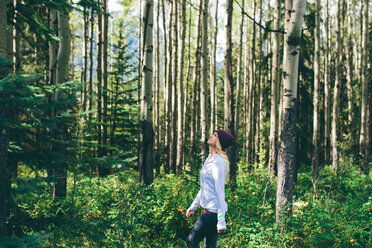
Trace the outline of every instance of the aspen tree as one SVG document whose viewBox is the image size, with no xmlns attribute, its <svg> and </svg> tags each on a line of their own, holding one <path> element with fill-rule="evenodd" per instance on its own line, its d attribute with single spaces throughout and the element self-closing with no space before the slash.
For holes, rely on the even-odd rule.
<svg viewBox="0 0 372 248">
<path fill-rule="evenodd" d="M 347 79 L 347 85 L 348 117 L 348 128 L 349 132 L 351 131 L 351 127 L 353 120 L 353 92 L 352 85 L 353 75 L 352 77 L 353 69 L 352 71 L 353 63 L 353 54 L 352 56 L 353 51 L 352 30 L 352 1 L 347 1 L 347 35 L 344 36 L 347 37 L 346 57 Z"/>
<path fill-rule="evenodd" d="M 326 0 L 324 29 L 325 29 L 324 43 L 325 47 L 324 56 L 324 139 L 323 143 L 324 157 L 324 164 L 327 164 L 329 161 L 329 149 L 330 141 L 329 143 L 330 131 L 330 93 L 329 95 L 330 88 L 330 72 L 329 68 L 330 64 L 330 51 L 329 46 L 330 42 L 329 37 L 329 0 Z"/>
<path fill-rule="evenodd" d="M 205 141 L 207 137 L 208 127 L 207 116 L 208 116 L 207 112 L 208 106 L 207 107 L 208 100 L 207 102 L 208 93 L 207 95 L 208 65 L 208 0 L 203 0 L 202 21 L 202 45 L 201 49 L 202 63 L 202 76 L 200 86 L 200 110 L 201 132 L 201 142 L 202 160 L 204 160 L 206 156 L 207 150 L 207 145 Z"/>
<path fill-rule="evenodd" d="M 141 63 L 141 74 L 142 78 L 141 95 L 141 116 L 140 123 L 141 131 L 140 135 L 141 147 L 139 162 L 140 172 L 140 181 L 148 185 L 153 182 L 153 140 L 154 134 L 152 124 L 152 77 L 153 43 L 152 39 L 153 31 L 153 0 L 146 0 L 144 4 L 143 11 L 142 50 L 143 65 Z"/>
<path fill-rule="evenodd" d="M 367 101 L 368 97 L 368 83 L 370 72 L 367 67 L 368 55 L 367 49 L 368 39 L 368 8 L 369 0 L 363 0 L 362 6 L 363 6 L 362 16 L 363 18 L 362 34 L 361 53 L 361 111 L 361 117 L 360 132 L 359 145 L 360 153 L 362 157 L 359 167 L 360 171 L 361 172 L 368 175 L 368 164 L 369 152 L 367 140 L 371 140 L 367 138 L 367 126 L 368 124 L 367 119 L 368 105 Z"/>
<path fill-rule="evenodd" d="M 172 55 L 173 53 L 172 48 L 172 44 L 173 42 L 172 37 L 173 7 L 173 3 L 171 0 L 170 5 L 169 21 L 168 38 L 168 51 L 167 55 L 168 57 L 167 62 L 168 60 L 167 71 L 167 99 L 166 97 L 167 105 L 167 109 L 166 113 L 167 115 L 166 122 L 167 120 L 167 125 L 166 144 L 165 142 L 166 149 L 165 153 L 166 155 L 165 157 L 166 159 L 165 165 L 167 168 L 168 173 L 172 168 L 172 158 L 171 154 L 172 134 L 173 131 L 172 126 L 172 117 L 171 113 L 172 109 L 172 62 L 173 64 Z"/>
<path fill-rule="evenodd" d="M 108 57 L 108 21 L 107 4 L 107 0 L 103 0 L 102 10 L 103 12 L 103 18 L 102 29 L 103 27 L 102 33 L 103 31 L 102 40 L 102 72 L 103 76 L 102 101 L 102 120 L 103 124 L 102 143 L 103 148 L 102 149 L 102 153 L 103 155 L 107 155 L 106 147 L 107 143 L 108 132 L 107 127 L 107 110 L 108 102 L 107 104 L 108 98 L 108 61 L 107 63 Z M 105 170 L 104 174 L 108 173 L 109 172 Z"/>
<path fill-rule="evenodd" d="M 172 167 L 173 173 L 177 172 L 176 164 L 177 152 L 177 98 L 178 72 L 178 55 L 177 57 L 178 51 L 178 1 L 174 0 L 172 6 L 173 10 L 172 35 L 173 39 L 172 46 L 173 44 L 172 51 L 172 60 L 173 58 L 172 67 L 172 112 L 171 116 L 172 121 L 171 126 L 172 131 L 171 140 L 171 153 L 170 157 L 171 159 L 170 163 Z"/>
<path fill-rule="evenodd" d="M 168 86 L 169 88 L 168 81 L 168 49 L 166 21 L 165 5 L 164 0 L 162 0 L 162 6 L 163 28 L 163 33 L 164 55 L 164 70 L 163 75 L 164 83 L 164 115 L 164 167 L 165 173 L 169 173 L 169 166 L 168 161 L 169 163 L 168 157 L 169 147 L 168 145 L 169 141 L 168 131 L 169 127 L 169 123 L 168 98 L 169 98 L 168 91 Z"/>
<path fill-rule="evenodd" d="M 87 83 L 86 85 L 87 79 L 87 72 L 88 58 L 87 54 L 88 46 L 88 20 L 87 9 L 84 5 L 83 18 L 83 59 L 81 76 L 81 80 L 84 84 L 82 90 L 82 100 L 81 98 L 82 104 L 82 111 L 86 111 L 87 91 Z"/>
<path fill-rule="evenodd" d="M 214 21 L 215 19 L 215 25 L 213 35 L 212 51 L 211 60 L 210 81 L 210 96 L 211 110 L 210 127 L 210 131 L 211 133 L 215 131 L 216 129 L 216 58 L 217 44 L 218 24 L 218 10 L 219 0 L 216 0 L 216 5 L 215 16 Z"/>
<path fill-rule="evenodd" d="M 244 23 L 244 11 L 245 1 L 243 0 L 241 2 L 241 6 L 243 6 L 241 10 L 241 20 L 240 25 L 239 42 L 238 53 L 237 74 L 237 85 L 235 102 L 234 119 L 234 128 L 236 139 L 232 146 L 231 151 L 232 159 L 230 159 L 236 163 L 237 159 L 238 153 L 237 151 L 239 139 L 238 141 L 239 134 L 238 136 L 239 125 L 240 105 L 240 100 L 242 80 L 242 61 L 243 57 L 242 55 L 243 45 Z M 233 177 L 231 178 L 235 184 L 236 180 L 236 169 L 234 170 L 235 174 L 231 176 Z"/>
<path fill-rule="evenodd" d="M 93 67 L 94 69 L 93 61 L 94 55 L 93 57 L 94 51 L 93 52 L 94 42 L 94 13 L 92 9 L 90 16 L 90 36 L 89 43 L 90 41 L 89 50 L 89 84 L 88 89 L 89 95 L 89 99 L 88 106 L 89 104 L 88 110 L 91 111 L 93 108 Z M 92 113 L 90 112 L 89 113 L 88 120 L 89 118 L 88 126 L 89 128 L 92 118 Z"/>
<path fill-rule="evenodd" d="M 99 13 L 98 16 L 97 30 L 98 34 L 98 41 L 97 48 L 98 46 L 97 57 L 97 120 L 98 126 L 97 124 L 98 138 L 97 136 L 98 142 L 98 157 L 103 156 L 102 151 L 103 151 L 102 146 L 102 92 L 102 65 L 103 67 L 102 60 L 103 47 L 102 40 L 103 42 L 102 34 L 103 36 L 102 17 L 102 13 Z M 100 172 L 100 168 L 97 166 L 96 170 L 98 175 Z"/>
<path fill-rule="evenodd" d="M 154 122 L 155 138 L 154 147 L 155 157 L 154 164 L 156 171 L 159 176 L 160 172 L 160 144 L 161 136 L 160 129 L 161 131 L 160 124 L 160 38 L 159 40 L 160 32 L 159 28 L 160 12 L 160 0 L 158 0 L 156 5 L 157 9 L 156 14 L 156 33 L 155 40 L 156 38 L 155 45 L 155 77 L 154 106 L 155 104 L 154 111 Z"/>
<path fill-rule="evenodd" d="M 247 158 L 250 163 L 254 164 L 254 158 L 255 150 L 254 145 L 255 145 L 254 141 L 255 137 L 255 117 L 254 113 L 255 109 L 255 101 L 254 103 L 255 97 L 255 78 L 256 68 L 255 70 L 256 62 L 256 55 L 255 57 L 256 49 L 256 26 L 255 22 L 252 22 L 252 29 L 251 44 L 250 63 L 250 67 L 249 90 L 249 94 L 248 92 L 249 97 L 248 106 L 249 110 L 248 111 L 249 120 L 248 137 L 248 156 Z M 252 13 L 253 19 L 255 19 L 256 13 L 256 0 L 252 0 Z"/>
<path fill-rule="evenodd" d="M 313 184 L 317 180 L 319 172 L 319 142 L 319 95 L 320 73 L 320 0 L 315 0 L 315 21 L 314 36 L 315 40 L 314 59 L 314 87 L 313 102 L 314 106 L 313 113 L 313 134 L 312 143 L 313 147 L 312 164 L 312 168 Z M 316 190 L 314 187 L 314 193 Z M 315 184 L 314 185 L 315 188 Z"/>
<path fill-rule="evenodd" d="M 279 32 L 274 32 L 273 47 L 272 71 L 271 92 L 271 101 L 270 124 L 270 132 L 269 165 L 269 170 L 272 178 L 276 173 L 277 163 L 277 145 L 278 139 L 277 135 L 278 123 L 278 102 L 279 80 L 280 80 L 279 73 L 279 59 L 280 55 L 279 50 L 280 41 Z M 281 8 L 281 4 L 280 0 L 274 0 L 274 30 L 279 30 L 280 26 Z"/>
<path fill-rule="evenodd" d="M 338 146 L 338 132 L 339 126 L 338 128 L 339 110 L 340 97 L 341 77 L 341 69 L 340 56 L 342 56 L 341 51 L 341 26 L 340 28 L 341 10 L 340 2 L 341 1 L 337 0 L 337 6 L 336 29 L 336 51 L 335 66 L 336 70 L 335 77 L 335 81 L 333 97 L 332 116 L 331 128 L 332 144 L 332 168 L 334 172 L 337 172 L 338 168 L 339 157 Z"/>
<path fill-rule="evenodd" d="M 177 158 L 176 160 L 177 174 L 181 173 L 182 168 L 183 136 L 184 128 L 183 123 L 184 125 L 183 119 L 186 117 L 183 114 L 184 97 L 183 93 L 184 65 L 184 49 L 185 45 L 186 23 L 186 1 L 182 0 L 180 4 L 180 31 L 178 32 L 179 36 L 180 44 L 179 48 L 178 55 L 180 59 L 178 65 L 178 72 L 179 78 L 178 83 L 179 81 L 178 88 L 178 124 L 177 128 L 178 132 L 177 137 L 178 137 L 177 144 Z"/>
<path fill-rule="evenodd" d="M 276 221 L 279 225 L 280 230 L 284 229 L 283 218 L 288 207 L 291 214 L 291 207 L 293 195 L 293 191 L 295 186 L 296 160 L 296 144 L 297 98 L 298 70 L 300 44 L 302 29 L 306 7 L 306 1 L 302 0 L 294 1 L 286 0 L 285 28 L 286 33 L 284 39 L 283 94 L 283 118 L 280 149 L 279 148 L 278 174 L 276 200 Z"/>
<path fill-rule="evenodd" d="M 202 4 L 202 0 L 200 0 L 199 5 L 197 23 L 197 37 L 195 43 L 196 41 L 195 47 L 196 45 L 195 58 L 194 69 L 193 82 L 193 86 L 191 104 L 191 119 L 190 124 L 191 128 L 190 137 L 190 143 L 191 147 L 190 152 L 190 156 L 191 162 L 193 159 L 193 155 L 196 149 L 195 144 L 196 135 L 197 129 L 197 101 L 198 83 L 200 79 L 199 75 L 200 59 L 200 48 L 201 32 Z"/>
<path fill-rule="evenodd" d="M 224 92 L 224 129 L 228 131 L 233 135 L 235 135 L 234 126 L 234 113 L 233 90 L 233 86 L 232 63 L 232 38 L 231 34 L 232 30 L 233 1 L 234 0 L 227 0 L 226 5 L 227 7 L 226 12 L 227 16 L 226 23 L 226 39 L 225 62 L 225 69 Z M 230 176 L 231 186 L 234 191 L 236 184 L 236 163 L 231 153 L 231 148 L 230 151 L 229 157 L 230 163 Z"/>
<path fill-rule="evenodd" d="M 61 39 L 58 50 L 57 59 L 56 79 L 56 83 L 59 84 L 63 83 L 69 80 L 69 73 L 68 75 L 69 67 L 70 43 L 69 13 L 67 10 L 59 10 L 58 13 L 58 34 Z M 67 171 L 66 164 L 58 164 L 55 170 L 55 174 L 60 176 L 56 179 L 55 192 L 55 197 L 66 197 L 67 183 Z M 58 128 L 57 138 L 62 141 L 67 132 L 65 125 L 61 124 Z M 62 154 L 66 154 L 66 148 L 64 144 L 58 144 L 54 149 L 58 150 Z M 65 96 L 58 94 L 57 98 L 62 100 Z M 55 113 L 58 115 L 59 113 Z"/>
</svg>

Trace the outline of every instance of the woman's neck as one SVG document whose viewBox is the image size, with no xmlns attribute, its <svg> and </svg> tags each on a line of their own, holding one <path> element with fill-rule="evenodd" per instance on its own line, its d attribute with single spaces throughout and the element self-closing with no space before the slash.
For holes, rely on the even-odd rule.
<svg viewBox="0 0 372 248">
<path fill-rule="evenodd" d="M 210 146 L 210 152 L 211 156 L 215 156 L 213 155 L 217 154 L 217 150 L 216 146 Z"/>
</svg>

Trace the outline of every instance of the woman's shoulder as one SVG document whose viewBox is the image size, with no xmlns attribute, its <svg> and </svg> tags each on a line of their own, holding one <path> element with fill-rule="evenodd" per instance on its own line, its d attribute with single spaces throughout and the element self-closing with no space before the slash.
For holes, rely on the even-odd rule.
<svg viewBox="0 0 372 248">
<path fill-rule="evenodd" d="M 216 154 L 216 159 L 214 160 L 216 165 L 222 166 L 226 166 L 226 163 L 224 159 L 218 154 Z"/>
</svg>

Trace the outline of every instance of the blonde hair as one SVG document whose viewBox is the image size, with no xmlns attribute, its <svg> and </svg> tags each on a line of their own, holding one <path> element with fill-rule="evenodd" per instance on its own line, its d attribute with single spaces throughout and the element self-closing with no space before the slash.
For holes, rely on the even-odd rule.
<svg viewBox="0 0 372 248">
<path fill-rule="evenodd" d="M 218 154 L 224 159 L 226 166 L 226 177 L 225 181 L 227 181 L 229 177 L 230 164 L 229 161 L 227 154 L 222 149 L 219 139 L 218 138 L 216 144 L 217 154 Z"/>
</svg>

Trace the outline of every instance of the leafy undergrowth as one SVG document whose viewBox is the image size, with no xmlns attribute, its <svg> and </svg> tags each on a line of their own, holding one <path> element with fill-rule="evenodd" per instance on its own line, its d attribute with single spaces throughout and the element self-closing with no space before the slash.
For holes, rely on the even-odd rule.
<svg viewBox="0 0 372 248">
<path fill-rule="evenodd" d="M 24 242 L 27 247 L 35 246 L 42 247 L 187 247 L 184 241 L 193 224 L 201 212 L 200 208 L 192 218 L 186 218 L 184 213 L 195 197 L 199 188 L 198 179 L 186 172 L 181 178 L 174 175 L 165 175 L 156 178 L 152 186 L 145 186 L 138 183 L 138 174 L 133 169 L 102 178 L 82 176 L 69 177 L 68 197 L 64 200 L 50 201 L 49 186 L 45 181 L 32 179 L 18 180 L 12 187 L 19 191 L 31 180 L 35 185 L 24 192 L 15 194 L 14 213 L 9 222 L 13 238 L 7 238 L 8 247 L 12 247 L 11 242 Z M 218 238 L 218 247 L 372 247 L 371 222 L 371 185 L 369 177 L 359 174 L 355 166 L 345 164 L 339 176 L 332 176 L 331 167 L 322 168 L 318 182 L 317 199 L 313 200 L 313 188 L 309 171 L 299 171 L 295 195 L 293 216 L 285 220 L 288 229 L 280 233 L 275 223 L 275 198 L 276 180 L 269 181 L 266 170 L 257 169 L 249 173 L 241 163 L 237 189 L 233 193 L 227 186 L 226 197 L 228 205 L 227 219 L 228 232 Z"/>
</svg>

